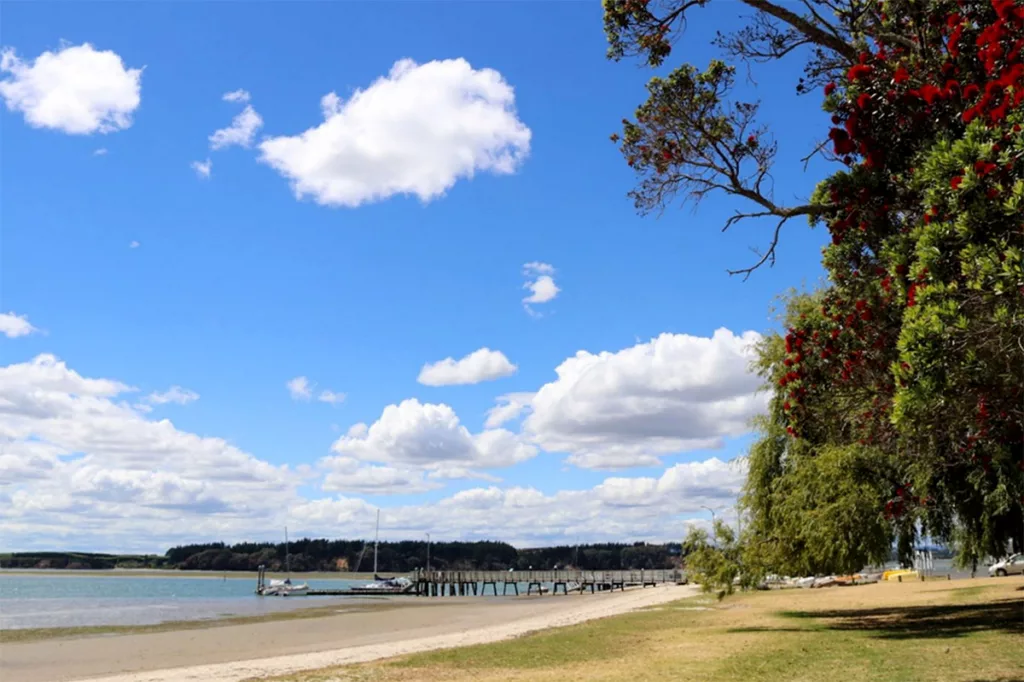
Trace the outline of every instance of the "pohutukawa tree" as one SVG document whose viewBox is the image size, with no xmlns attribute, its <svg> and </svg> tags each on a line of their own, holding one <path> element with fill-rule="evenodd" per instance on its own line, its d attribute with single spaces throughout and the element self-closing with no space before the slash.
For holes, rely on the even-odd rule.
<svg viewBox="0 0 1024 682">
<path fill-rule="evenodd" d="M 774 390 L 769 414 L 761 424 L 763 437 L 752 450 L 745 502 L 752 516 L 750 528 L 765 561 L 793 571 L 853 570 L 886 558 L 895 539 L 905 554 L 920 534 L 955 541 L 965 561 L 1024 547 L 1024 21 L 1024 2 L 1009 0 L 804 0 L 784 5 L 760 0 L 742 0 L 754 13 L 746 28 L 715 40 L 729 57 L 753 63 L 791 57 L 805 61 L 796 89 L 823 97 L 822 142 L 816 150 L 837 165 L 803 205 L 779 205 L 767 190 L 778 145 L 757 118 L 757 104 L 731 98 L 734 68 L 716 60 L 702 71 L 688 64 L 648 84 L 649 97 L 616 138 L 640 180 L 632 195 L 641 212 L 660 208 L 680 196 L 697 200 L 715 190 L 734 196 L 742 207 L 724 227 L 746 218 L 776 218 L 775 229 L 761 260 L 740 274 L 773 262 L 782 225 L 799 215 L 827 228 L 832 238 L 822 257 L 830 281 L 822 291 L 789 299 L 785 316 L 787 334 L 764 342 L 759 368 Z M 658 66 L 668 57 L 689 13 L 711 0 L 605 0 L 605 22 L 613 59 L 635 54 Z"/>
</svg>

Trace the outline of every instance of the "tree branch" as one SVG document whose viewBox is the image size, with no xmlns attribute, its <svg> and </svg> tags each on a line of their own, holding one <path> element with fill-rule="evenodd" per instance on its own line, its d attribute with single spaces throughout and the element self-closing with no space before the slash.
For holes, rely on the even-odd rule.
<svg viewBox="0 0 1024 682">
<path fill-rule="evenodd" d="M 857 51 L 854 46 L 849 44 L 816 25 L 812 22 L 789 10 L 766 0 L 740 0 L 745 4 L 780 20 L 788 24 L 806 36 L 815 43 L 832 50 L 853 62 L 857 60 Z"/>
</svg>

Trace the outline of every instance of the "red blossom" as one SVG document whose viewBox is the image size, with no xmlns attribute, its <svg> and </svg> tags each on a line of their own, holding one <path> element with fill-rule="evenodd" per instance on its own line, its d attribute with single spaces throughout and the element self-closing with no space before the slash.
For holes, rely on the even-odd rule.
<svg viewBox="0 0 1024 682">
<path fill-rule="evenodd" d="M 873 71 L 872 66 L 862 63 L 852 66 L 847 73 L 847 77 L 850 82 L 855 82 L 859 80 L 866 79 Z"/>
</svg>

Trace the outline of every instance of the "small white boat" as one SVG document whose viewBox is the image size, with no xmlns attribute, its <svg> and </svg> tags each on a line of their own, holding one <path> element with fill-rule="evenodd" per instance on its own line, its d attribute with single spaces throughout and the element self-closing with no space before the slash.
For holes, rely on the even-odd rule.
<svg viewBox="0 0 1024 682">
<path fill-rule="evenodd" d="M 350 593 L 373 595 L 402 594 L 412 591 L 414 584 L 411 580 L 405 577 L 382 577 L 378 575 L 379 522 L 381 510 L 377 509 L 374 546 L 374 562 L 373 566 L 374 580 L 366 584 L 350 588 Z"/>
<path fill-rule="evenodd" d="M 258 570 L 256 594 L 260 596 L 303 596 L 308 594 L 309 588 L 307 583 L 293 584 L 290 578 L 290 557 L 287 528 L 285 528 L 285 546 L 286 550 L 285 567 L 287 577 L 282 580 L 276 579 L 266 580 L 266 567 L 261 565 Z"/>
<path fill-rule="evenodd" d="M 376 580 L 367 584 L 350 588 L 350 591 L 354 593 L 378 594 L 402 594 L 410 591 L 413 587 L 413 582 L 405 577 L 381 578 L 375 575 Z"/>
<path fill-rule="evenodd" d="M 290 577 L 283 580 L 272 579 L 262 587 L 259 593 L 262 596 L 305 596 L 308 592 L 309 588 L 306 583 L 296 584 L 291 584 Z"/>
</svg>

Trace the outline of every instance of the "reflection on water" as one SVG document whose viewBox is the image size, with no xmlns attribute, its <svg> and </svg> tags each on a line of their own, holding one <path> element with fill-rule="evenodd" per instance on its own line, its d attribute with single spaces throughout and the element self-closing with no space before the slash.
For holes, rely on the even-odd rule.
<svg viewBox="0 0 1024 682">
<path fill-rule="evenodd" d="M 254 595 L 255 581 L 247 579 L 109 576 L 37 575 L 10 574 L 0 571 L 0 629 L 67 627 L 94 625 L 146 625 L 171 621 L 208 619 L 231 615 L 256 615 L 306 607 L 358 603 L 351 598 L 312 597 L 304 598 L 262 598 Z M 312 589 L 346 590 L 358 581 L 328 579 L 308 581 Z"/>
</svg>

